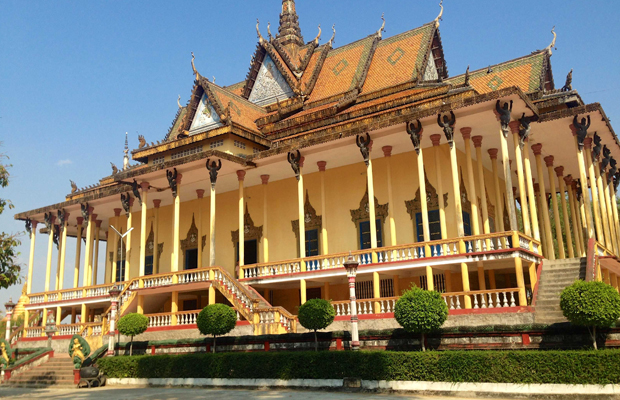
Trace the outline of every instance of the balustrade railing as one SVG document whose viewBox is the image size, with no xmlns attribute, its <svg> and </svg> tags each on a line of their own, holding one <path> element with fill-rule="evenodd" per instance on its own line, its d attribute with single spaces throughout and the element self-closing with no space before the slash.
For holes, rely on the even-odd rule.
<svg viewBox="0 0 620 400">
<path fill-rule="evenodd" d="M 357 299 L 356 301 L 357 315 L 363 315 L 393 313 L 396 302 L 399 297 L 388 297 L 390 298 Z M 351 315 L 351 303 L 348 299 L 344 301 L 333 301 L 331 305 L 335 308 L 336 316 L 346 316 Z"/>
<path fill-rule="evenodd" d="M 192 311 L 188 311 L 178 312 L 176 313 L 177 319 L 177 324 L 180 325 L 189 325 L 196 324 L 197 318 L 201 310 L 194 310 Z"/>
<path fill-rule="evenodd" d="M 172 313 L 161 313 L 157 314 L 149 314 L 145 315 L 148 319 L 148 328 L 154 327 L 171 326 L 172 322 Z"/>
<path fill-rule="evenodd" d="M 442 296 L 446 304 L 450 310 L 454 310 L 465 309 L 465 297 L 468 296 L 470 298 L 472 309 L 497 308 L 517 307 L 519 300 L 519 288 L 507 288 L 505 289 L 497 289 L 462 292 L 453 292 L 443 293 Z"/>
<path fill-rule="evenodd" d="M 26 327 L 25 329 L 27 338 L 37 337 L 41 337 L 43 333 L 43 328 L 41 327 Z"/>
<path fill-rule="evenodd" d="M 79 334 L 82 330 L 83 326 L 83 324 L 68 324 L 62 325 L 62 324 L 57 326 L 58 332 L 57 330 L 57 335 L 62 336 Z"/>
</svg>

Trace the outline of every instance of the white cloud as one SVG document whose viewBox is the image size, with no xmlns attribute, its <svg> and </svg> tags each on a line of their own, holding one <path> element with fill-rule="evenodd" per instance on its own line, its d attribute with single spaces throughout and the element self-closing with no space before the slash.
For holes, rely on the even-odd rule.
<svg viewBox="0 0 620 400">
<path fill-rule="evenodd" d="M 70 159 L 65 159 L 63 160 L 59 160 L 57 163 L 58 167 L 59 166 L 69 165 L 73 163 L 72 162 Z"/>
</svg>

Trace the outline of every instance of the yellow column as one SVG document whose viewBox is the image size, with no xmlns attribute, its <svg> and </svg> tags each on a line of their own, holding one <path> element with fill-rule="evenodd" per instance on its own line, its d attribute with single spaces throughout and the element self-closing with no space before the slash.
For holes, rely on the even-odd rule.
<svg viewBox="0 0 620 400">
<path fill-rule="evenodd" d="M 263 188 L 263 236 L 262 240 L 263 244 L 263 262 L 269 262 L 269 250 L 268 219 L 268 187 L 269 175 L 261 175 L 261 180 Z"/>
<path fill-rule="evenodd" d="M 140 256 L 139 267 L 139 277 L 145 276 L 146 250 L 146 243 L 148 235 L 147 230 L 147 223 L 148 201 L 148 192 L 150 186 L 148 182 L 142 182 L 140 185 L 142 190 L 141 191 L 141 202 L 140 200 L 141 208 L 140 233 L 140 251 L 139 258 Z M 200 245 L 199 247 L 199 253 L 200 251 Z"/>
<path fill-rule="evenodd" d="M 179 292 L 177 291 L 173 291 L 172 293 L 171 306 L 171 313 L 172 315 L 171 320 L 171 324 L 172 326 L 176 326 L 178 321 L 177 322 L 177 317 L 176 313 L 178 312 Z"/>
<path fill-rule="evenodd" d="M 144 295 L 138 295 L 137 313 L 140 314 L 144 314 Z"/>
<path fill-rule="evenodd" d="M 203 201 L 205 190 L 201 189 L 196 190 L 198 201 L 198 253 L 197 268 L 203 268 L 203 244 L 202 240 L 203 234 L 203 223 L 202 219 Z"/>
<path fill-rule="evenodd" d="M 449 141 L 450 149 L 450 158 L 451 172 L 453 191 L 453 197 L 455 209 L 455 219 L 458 237 L 464 237 L 464 228 L 462 208 L 460 188 L 459 181 L 459 176 L 457 159 L 456 154 L 456 149 L 453 141 Z"/>
<path fill-rule="evenodd" d="M 585 256 L 584 248 L 582 245 L 580 232 L 582 231 L 581 226 L 578 221 L 577 212 L 577 208 L 575 205 L 575 200 L 573 191 L 572 186 L 572 176 L 569 175 L 564 178 L 565 184 L 568 191 L 568 196 L 573 230 L 576 250 L 576 255 L 580 257 Z"/>
<path fill-rule="evenodd" d="M 34 263 L 35 248 L 36 236 L 36 230 L 38 222 L 33 220 L 32 222 L 31 220 L 30 237 L 31 240 L 30 247 L 27 283 L 27 294 L 30 294 L 32 291 L 32 279 Z"/>
<path fill-rule="evenodd" d="M 513 142 L 517 167 L 517 173 L 519 193 L 524 231 L 524 233 L 528 236 L 532 237 L 532 233 L 530 221 L 530 214 L 528 208 L 528 203 L 524 177 L 523 161 L 520 143 L 520 137 L 519 133 L 520 121 L 512 121 L 509 125 L 513 134 Z"/>
<path fill-rule="evenodd" d="M 560 203 L 562 208 L 562 212 L 564 224 L 564 229 L 566 240 L 566 244 L 568 251 L 568 255 L 570 259 L 575 257 L 570 226 L 570 222 L 568 213 L 568 209 L 566 201 L 566 193 L 565 184 L 563 176 L 564 167 L 560 166 L 555 168 L 556 173 L 558 178 L 560 195 Z"/>
<path fill-rule="evenodd" d="M 238 222 L 239 232 L 238 253 L 239 261 L 238 259 L 239 270 L 239 274 L 238 279 L 243 277 L 242 268 L 244 265 L 244 244 L 245 240 L 244 235 L 244 202 L 245 204 L 244 195 L 244 178 L 247 171 L 239 170 L 237 171 L 238 183 Z M 303 217 L 300 218 L 303 220 Z"/>
<path fill-rule="evenodd" d="M 519 300 L 519 306 L 527 306 L 527 300 L 525 291 L 525 287 L 523 271 L 522 262 L 521 258 L 517 257 L 514 258 L 515 266 L 515 270 L 517 281 L 517 286 L 519 290 L 518 294 Z"/>
<path fill-rule="evenodd" d="M 482 214 L 483 230 L 484 234 L 490 234 L 490 226 L 489 221 L 488 208 L 486 198 L 486 191 L 484 173 L 484 168 L 482 160 L 482 150 L 481 148 L 483 136 L 473 136 L 472 139 L 476 152 L 478 172 L 479 188 L 481 204 Z"/>
<path fill-rule="evenodd" d="M 68 221 L 70 214 L 66 212 L 64 214 L 64 221 L 61 221 L 62 225 L 61 239 L 60 246 L 60 268 L 59 272 L 57 290 L 62 290 L 64 285 L 64 274 L 66 258 L 66 247 L 67 239 Z"/>
<path fill-rule="evenodd" d="M 536 264 L 532 262 L 530 262 L 528 270 L 529 270 L 529 274 L 531 286 L 532 292 L 535 286 L 537 282 L 537 277 Z"/>
<path fill-rule="evenodd" d="M 591 211 L 592 207 L 588 190 L 587 165 L 586 163 L 583 149 L 580 149 L 579 141 L 576 135 L 575 127 L 571 123 L 571 128 L 575 137 L 575 143 L 580 173 L 580 180 L 582 189 L 581 198 L 582 196 L 584 214 L 588 239 L 595 238 L 594 223 Z M 587 241 L 584 240 L 585 247 L 587 248 Z"/>
<path fill-rule="evenodd" d="M 77 217 L 77 227 L 76 250 L 76 254 L 74 272 L 74 280 L 73 289 L 77 288 L 79 284 L 79 273 L 81 257 L 81 254 L 83 219 L 82 217 Z"/>
<path fill-rule="evenodd" d="M 325 255 L 329 254 L 328 237 L 327 222 L 326 218 L 327 214 L 326 207 L 325 177 L 325 175 L 327 161 L 318 161 L 317 164 L 319 168 L 319 172 L 321 185 L 321 219 L 322 217 L 321 240 L 322 254 Z M 388 186 L 390 183 L 388 180 Z"/>
<path fill-rule="evenodd" d="M 96 286 L 97 284 L 98 265 L 99 261 L 99 252 L 100 232 L 100 228 L 103 220 L 95 220 L 95 242 L 94 253 L 93 270 L 91 284 Z"/>
<path fill-rule="evenodd" d="M 302 306 L 306 301 L 307 297 L 306 288 L 306 281 L 305 279 L 301 279 L 300 282 L 300 299 Z"/>
<path fill-rule="evenodd" d="M 427 266 L 425 267 L 425 271 L 427 282 L 427 290 L 432 291 L 436 290 L 434 288 L 433 270 L 431 266 Z"/>
<path fill-rule="evenodd" d="M 489 281 L 489 285 L 490 289 L 496 289 L 495 271 L 491 269 L 491 270 L 488 271 Z"/>
<path fill-rule="evenodd" d="M 506 189 L 506 194 L 508 211 L 511 228 L 510 229 L 514 231 L 518 231 L 518 227 L 516 214 L 515 201 L 512 189 L 513 185 L 510 167 L 508 146 L 507 141 L 509 130 L 503 131 L 505 130 L 500 129 L 500 138 L 502 158 L 503 170 Z"/>
<path fill-rule="evenodd" d="M 595 178 L 599 200 L 600 209 L 600 213 L 602 217 L 602 221 L 605 238 L 605 244 L 608 249 L 612 250 L 614 249 L 612 235 L 611 236 L 610 224 L 608 215 L 607 210 L 607 203 L 605 199 L 604 190 L 600 172 L 600 166 L 597 160 L 592 160 Z"/>
<path fill-rule="evenodd" d="M 537 206 L 540 211 L 538 215 L 539 219 L 539 225 L 541 229 L 541 243 L 543 251 L 543 256 L 547 257 L 548 253 L 547 240 L 545 232 L 545 225 L 543 221 L 542 211 L 543 207 L 541 202 L 542 200 L 540 193 L 539 184 L 535 182 L 534 189 L 536 198 Z"/>
<path fill-rule="evenodd" d="M 46 268 L 45 287 L 45 292 L 48 292 L 50 290 L 51 270 L 52 259 L 53 245 L 53 229 L 55 217 L 53 216 L 48 216 L 49 220 L 46 220 L 46 225 L 48 232 L 49 236 L 48 241 L 48 248 Z"/>
<path fill-rule="evenodd" d="M 617 206 L 615 202 L 612 202 L 610 195 L 610 186 L 608 180 L 607 172 L 601 168 L 601 176 L 603 188 L 603 192 L 605 200 L 608 218 L 608 224 L 609 222 L 612 244 L 613 244 L 612 248 L 616 254 L 620 254 L 620 250 L 618 246 L 617 226 L 615 223 L 612 208 Z"/>
<path fill-rule="evenodd" d="M 390 204 L 388 211 L 388 220 L 390 235 L 390 246 L 396 246 L 397 244 L 396 231 L 394 215 L 393 189 L 392 185 L 391 172 L 391 162 L 392 146 L 384 146 L 382 150 L 386 159 L 387 184 L 388 198 L 388 204 Z"/>
<path fill-rule="evenodd" d="M 117 272 L 118 253 L 119 249 L 118 243 L 119 239 L 118 235 L 115 231 L 111 236 L 111 240 L 113 241 L 112 247 L 113 251 L 112 265 L 111 270 L 111 275 L 110 282 L 117 282 L 116 278 Z M 120 214 L 122 210 L 119 208 L 114 208 L 114 226 L 116 229 L 120 229 L 119 218 Z"/>
<path fill-rule="evenodd" d="M 548 171 L 549 180 L 550 184 L 550 188 L 552 208 L 554 217 L 555 227 L 555 237 L 557 241 L 558 245 L 559 258 L 562 259 L 566 258 L 564 246 L 564 242 L 562 234 L 561 223 L 561 216 L 559 213 L 559 209 L 557 199 L 557 187 L 555 181 L 555 177 L 553 168 L 554 162 L 554 156 L 548 156 L 544 158 Z"/>
<path fill-rule="evenodd" d="M 611 286 L 614 287 L 618 292 L 618 275 L 614 274 L 611 274 Z"/>
<path fill-rule="evenodd" d="M 478 196 L 476 190 L 471 149 L 471 127 L 465 127 L 460 129 L 462 135 L 464 140 L 466 164 L 468 179 L 468 192 L 471 205 L 471 215 L 470 217 L 472 224 L 473 235 L 480 235 L 480 230 L 478 206 Z M 475 251 L 483 250 L 480 248 L 475 248 Z M 481 198 L 481 202 L 485 200 Z M 476 243 L 474 247 L 478 246 Z"/>
<path fill-rule="evenodd" d="M 377 248 L 377 244 L 376 217 L 375 203 L 374 186 L 373 172 L 371 154 L 372 146 L 372 142 L 371 142 L 368 149 L 367 174 L 368 193 L 369 221 L 370 225 L 371 247 L 373 250 Z M 372 257 L 373 264 L 377 262 L 377 256 L 375 252 L 373 252 Z"/>
<path fill-rule="evenodd" d="M 378 272 L 373 272 L 373 297 L 376 299 L 380 298 L 380 276 Z M 375 302 L 374 303 L 374 310 L 375 314 L 376 314 L 380 313 L 380 309 L 381 307 L 380 303 L 377 301 Z"/>
<path fill-rule="evenodd" d="M 495 204 L 495 215 L 496 231 L 501 232 L 505 231 L 504 223 L 503 218 L 503 208 L 502 193 L 500 188 L 498 168 L 497 165 L 497 159 L 498 149 L 493 148 L 488 150 L 488 152 L 492 161 L 492 170 L 494 178 Z"/>
<path fill-rule="evenodd" d="M 528 138 L 525 137 L 523 149 L 523 161 L 524 165 L 526 186 L 528 195 L 529 208 L 534 239 L 541 241 L 541 237 L 535 193 L 533 185 L 534 181 L 530 159 L 529 142 Z"/>
<path fill-rule="evenodd" d="M 82 286 L 84 287 L 89 286 L 89 278 L 92 271 L 92 256 L 93 236 L 94 227 L 95 223 L 92 217 L 92 215 L 94 208 L 89 206 L 88 215 L 88 219 L 86 229 L 86 243 L 84 261 L 84 267 L 83 281 Z"/>
<path fill-rule="evenodd" d="M 443 183 L 441 173 L 443 167 L 442 162 L 440 145 L 441 137 L 440 133 L 429 136 L 435 149 L 434 156 L 435 160 L 436 180 L 436 186 L 438 195 L 439 209 L 439 214 L 441 234 L 442 239 L 447 239 L 447 229 L 445 211 L 445 205 L 443 195 Z"/>
<path fill-rule="evenodd" d="M 470 290 L 469 275 L 468 267 L 466 263 L 461 263 L 461 272 L 462 280 L 463 292 L 469 292 Z M 464 298 L 464 303 L 465 309 L 472 309 L 471 298 L 469 295 L 465 295 Z"/>
<path fill-rule="evenodd" d="M 418 179 L 420 194 L 421 213 L 422 217 L 423 233 L 423 241 L 426 242 L 430 241 L 430 231 L 428 213 L 428 206 L 426 201 L 427 195 L 425 183 L 426 179 L 425 178 L 423 151 L 419 147 L 416 151 L 416 155 L 418 175 Z M 425 255 L 429 257 L 430 253 Z"/>
<path fill-rule="evenodd" d="M 393 278 L 393 284 L 394 296 L 399 297 L 400 295 L 400 284 L 399 279 L 400 279 L 398 275 L 394 275 Z"/>
<path fill-rule="evenodd" d="M 535 155 L 540 191 L 541 201 L 541 208 L 543 213 L 544 231 L 545 237 L 546 235 L 547 251 L 546 258 L 550 260 L 555 260 L 555 254 L 553 246 L 553 242 L 549 212 L 549 207 L 547 202 L 545 186 L 545 182 L 542 163 L 542 144 L 536 144 L 531 147 Z"/>
<path fill-rule="evenodd" d="M 452 272 L 449 270 L 444 270 L 445 285 L 445 289 L 447 293 L 452 292 Z"/>
<path fill-rule="evenodd" d="M 585 154 L 585 159 L 590 185 L 590 190 L 592 198 L 592 208 L 594 211 L 594 219 L 597 238 L 597 241 L 601 243 L 605 243 L 605 237 L 602 224 L 601 212 L 594 168 L 591 157 L 591 150 L 592 138 L 587 138 L 584 140 Z M 587 181 L 582 182 L 584 192 L 587 194 Z"/>
<path fill-rule="evenodd" d="M 61 265 L 62 243 L 62 232 L 63 224 L 58 217 L 59 223 L 54 226 L 54 230 L 58 232 L 58 236 L 57 241 L 58 239 L 57 250 L 57 268 L 55 276 L 55 291 L 59 290 L 60 274 Z"/>
<path fill-rule="evenodd" d="M 131 259 L 132 239 L 133 231 L 129 231 L 133 226 L 133 216 L 132 211 L 135 198 L 129 198 L 129 209 L 127 217 L 127 225 L 126 230 L 127 234 L 125 240 L 125 259 L 124 257 L 125 266 L 124 281 L 130 281 L 130 267 Z"/>
<path fill-rule="evenodd" d="M 323 299 L 327 300 L 331 300 L 330 291 L 330 286 L 329 282 L 325 282 L 324 284 L 323 291 Z"/>
<path fill-rule="evenodd" d="M 213 267 L 216 263 L 216 249 L 215 244 L 216 234 L 215 230 L 216 218 L 216 182 L 211 182 L 210 199 L 210 216 L 209 221 L 210 229 L 209 238 L 210 236 L 209 259 L 209 266 Z"/>
<path fill-rule="evenodd" d="M 154 244 L 153 253 L 153 274 L 159 274 L 159 252 L 158 248 L 159 244 L 158 245 L 159 240 L 158 236 L 159 228 L 159 210 L 161 203 L 160 199 L 153 200 L 154 208 L 154 216 L 153 229 L 154 233 L 153 238 L 153 246 Z"/>
<path fill-rule="evenodd" d="M 171 271 L 175 272 L 179 271 L 180 247 L 180 205 L 181 207 L 180 189 L 182 177 L 182 174 L 177 172 L 176 185 L 176 196 L 174 196 L 174 222 L 173 229 L 172 258 Z M 127 248 L 129 249 L 129 245 Z M 178 292 L 177 297 L 178 299 Z"/>
<path fill-rule="evenodd" d="M 56 313 L 55 322 L 57 326 L 60 325 L 61 325 L 62 319 L 62 308 L 58 306 L 57 308 L 56 306 Z M 58 332 L 55 334 L 58 335 Z"/>
<path fill-rule="evenodd" d="M 477 272 L 478 276 L 479 290 L 486 290 L 486 285 L 484 269 L 483 262 L 479 261 L 477 263 Z"/>
<path fill-rule="evenodd" d="M 617 199 L 613 182 L 612 170 L 611 169 L 608 176 L 605 172 L 605 180 L 607 187 L 608 200 L 611 207 L 611 213 L 610 218 L 613 228 L 615 232 L 615 237 L 617 249 L 618 253 L 615 254 L 620 255 L 620 222 L 618 216 Z"/>
</svg>

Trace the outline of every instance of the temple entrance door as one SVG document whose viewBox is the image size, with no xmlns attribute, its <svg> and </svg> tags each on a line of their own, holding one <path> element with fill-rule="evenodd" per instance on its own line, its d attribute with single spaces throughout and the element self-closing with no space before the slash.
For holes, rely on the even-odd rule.
<svg viewBox="0 0 620 400">
<path fill-rule="evenodd" d="M 255 238 L 251 240 L 244 240 L 244 265 L 250 265 L 258 263 L 258 242 Z M 239 258 L 239 248 L 237 243 L 236 250 L 236 259 L 237 265 Z"/>
<path fill-rule="evenodd" d="M 195 249 L 190 249 L 186 250 L 185 255 L 185 270 L 194 269 L 198 268 L 197 267 L 198 259 L 198 250 L 197 248 Z"/>
</svg>

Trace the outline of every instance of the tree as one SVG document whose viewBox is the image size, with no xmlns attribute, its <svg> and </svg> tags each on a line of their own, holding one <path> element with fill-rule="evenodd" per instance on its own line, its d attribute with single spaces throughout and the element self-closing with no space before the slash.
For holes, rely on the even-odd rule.
<svg viewBox="0 0 620 400">
<path fill-rule="evenodd" d="M 395 318 L 400 325 L 408 332 L 421 334 L 421 345 L 422 351 L 425 351 L 425 335 L 440 328 L 446 320 L 448 316 L 448 308 L 440 293 L 435 291 L 426 291 L 414 286 L 405 292 L 396 303 L 394 313 Z"/>
<path fill-rule="evenodd" d="M 322 299 L 312 299 L 307 301 L 302 305 L 300 307 L 298 313 L 298 318 L 301 325 L 305 328 L 314 331 L 315 345 L 315 351 L 318 351 L 318 343 L 317 332 L 318 330 L 327 328 L 333 321 L 335 317 L 335 311 L 330 301 Z"/>
<path fill-rule="evenodd" d="M 15 249 L 20 245 L 20 241 L 17 239 L 17 235 L 4 232 L 0 232 L 0 288 L 7 288 L 19 282 L 21 268 L 17 263 L 17 258 L 19 254 Z M 8 186 L 10 173 L 9 175 L 8 169 L 11 165 L 6 165 L 2 163 L 3 159 L 8 158 L 6 155 L 0 153 L 0 188 L 4 188 Z M 4 212 L 5 208 L 12 209 L 13 205 L 10 200 L 4 199 L 0 197 L 0 215 Z"/>
<path fill-rule="evenodd" d="M 226 334 L 233 330 L 236 326 L 237 318 L 235 311 L 230 307 L 224 304 L 211 304 L 199 312 L 197 319 L 197 326 L 202 335 L 213 335 L 213 352 L 216 353 L 216 336 Z"/>
<path fill-rule="evenodd" d="M 130 356 L 132 355 L 133 337 L 143 333 L 147 330 L 148 326 L 148 317 L 141 314 L 135 313 L 131 313 L 124 316 L 119 320 L 118 325 L 118 331 L 123 335 L 131 337 L 130 350 Z"/>
<path fill-rule="evenodd" d="M 565 317 L 573 324 L 587 327 L 592 339 L 594 349 L 597 349 L 596 336 L 596 329 L 609 327 L 620 318 L 620 294 L 611 286 L 603 282 L 592 281 L 588 282 L 580 280 L 567 287 L 562 292 L 560 298 L 560 306 Z"/>
</svg>

